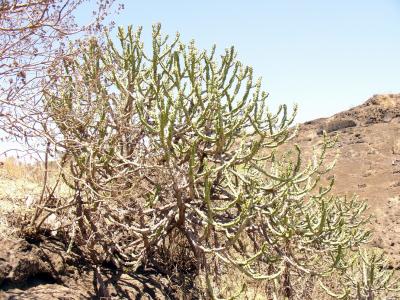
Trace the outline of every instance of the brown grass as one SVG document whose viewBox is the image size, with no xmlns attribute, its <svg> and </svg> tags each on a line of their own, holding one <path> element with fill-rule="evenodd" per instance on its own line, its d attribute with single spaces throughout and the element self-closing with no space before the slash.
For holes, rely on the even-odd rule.
<svg viewBox="0 0 400 300">
<path fill-rule="evenodd" d="M 34 163 L 30 164 L 18 161 L 15 157 L 10 157 L 2 160 L 2 165 L 0 168 L 0 175 L 2 178 L 13 179 L 22 179 L 31 181 L 35 182 L 39 182 L 43 180 L 44 167 L 42 163 Z"/>
</svg>

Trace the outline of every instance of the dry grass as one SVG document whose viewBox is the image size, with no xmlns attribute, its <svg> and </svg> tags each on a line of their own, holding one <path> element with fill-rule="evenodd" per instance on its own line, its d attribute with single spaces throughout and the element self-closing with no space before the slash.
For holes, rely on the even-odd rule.
<svg viewBox="0 0 400 300">
<path fill-rule="evenodd" d="M 5 216 L 12 214 L 22 214 L 27 211 L 27 209 L 24 203 L 27 197 L 34 197 L 40 194 L 40 176 L 38 166 L 29 165 L 20 162 L 14 158 L 6 158 L 0 167 L 0 235 L 8 235 L 10 229 Z"/>
<path fill-rule="evenodd" d="M 27 163 L 21 162 L 16 159 L 11 157 L 1 161 L 0 170 L 0 237 L 16 233 L 18 230 L 11 225 L 9 221 L 14 222 L 33 213 L 34 207 L 34 203 L 40 198 L 43 188 L 43 181 L 45 168 L 43 163 Z M 57 180 L 58 172 L 56 164 L 50 164 L 48 180 L 48 186 L 51 190 Z M 56 190 L 57 195 L 67 197 L 71 192 L 67 186 L 63 184 L 59 184 Z"/>
<path fill-rule="evenodd" d="M 19 161 L 15 157 L 10 157 L 2 160 L 2 165 L 0 169 L 0 174 L 1 178 L 11 179 L 15 179 L 20 180 L 20 179 L 27 180 L 34 182 L 40 182 L 43 178 L 44 166 L 40 163 L 34 163 L 30 164 Z"/>
</svg>

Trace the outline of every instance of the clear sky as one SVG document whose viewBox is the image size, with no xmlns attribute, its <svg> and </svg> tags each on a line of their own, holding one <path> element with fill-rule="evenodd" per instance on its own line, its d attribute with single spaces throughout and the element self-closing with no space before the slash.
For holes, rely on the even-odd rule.
<svg viewBox="0 0 400 300">
<path fill-rule="evenodd" d="M 270 93 L 270 101 L 273 106 L 279 103 L 299 104 L 298 121 L 304 121 L 320 117 L 328 116 L 362 103 L 375 93 L 400 93 L 400 0 L 339 0 L 333 1 L 311 0 L 262 0 L 256 1 L 216 0 L 190 1 L 166 0 L 140 1 L 124 1 L 125 9 L 116 19 L 116 23 L 120 25 L 144 26 L 145 41 L 149 42 L 151 25 L 157 22 L 162 24 L 164 33 L 173 35 L 178 30 L 184 42 L 195 38 L 198 48 L 208 48 L 215 43 L 221 52 L 227 47 L 234 45 L 239 53 L 239 59 L 249 65 L 253 66 L 256 74 L 263 77 L 264 89 Z M 90 11 L 80 11 L 78 18 L 83 19 Z"/>
</svg>

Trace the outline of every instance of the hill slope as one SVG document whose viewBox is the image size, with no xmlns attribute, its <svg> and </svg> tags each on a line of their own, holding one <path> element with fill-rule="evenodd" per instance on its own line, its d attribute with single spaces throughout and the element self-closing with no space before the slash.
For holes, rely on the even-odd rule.
<svg viewBox="0 0 400 300">
<path fill-rule="evenodd" d="M 373 216 L 371 221 L 375 234 L 374 244 L 378 247 L 383 248 L 391 259 L 393 267 L 400 268 L 400 94 L 389 94 L 387 95 L 376 95 L 369 99 L 363 104 L 346 111 L 336 114 L 329 118 L 319 119 L 302 124 L 296 142 L 300 144 L 304 152 L 310 152 L 313 145 L 320 141 L 320 135 L 323 129 L 330 134 L 338 134 L 338 142 L 336 146 L 339 156 L 333 173 L 335 178 L 334 194 L 347 195 L 357 194 L 361 199 L 366 200 L 370 207 L 369 211 Z M 331 159 L 335 153 L 330 153 Z"/>
</svg>

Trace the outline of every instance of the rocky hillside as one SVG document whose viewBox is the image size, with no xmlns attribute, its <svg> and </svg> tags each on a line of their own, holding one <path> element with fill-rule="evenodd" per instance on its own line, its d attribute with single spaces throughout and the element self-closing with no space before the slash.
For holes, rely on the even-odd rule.
<svg viewBox="0 0 400 300">
<path fill-rule="evenodd" d="M 370 207 L 369 211 L 373 216 L 371 220 L 371 227 L 375 232 L 374 245 L 383 249 L 389 255 L 393 268 L 400 268 L 400 94 L 390 94 L 386 95 L 376 95 L 369 99 L 364 104 L 334 115 L 332 117 L 314 120 L 301 125 L 297 141 L 302 147 L 304 152 L 311 152 L 312 146 L 319 142 L 323 129 L 331 135 L 338 134 L 338 141 L 336 148 L 339 155 L 335 168 L 333 172 L 335 179 L 334 193 L 347 196 L 358 195 L 361 199 L 366 200 Z M 331 159 L 336 153 L 330 153 Z"/>
</svg>

